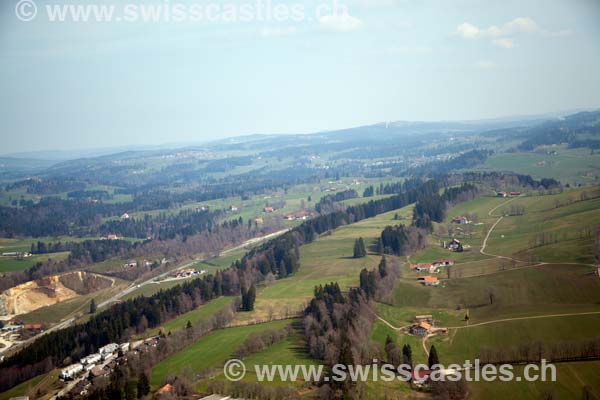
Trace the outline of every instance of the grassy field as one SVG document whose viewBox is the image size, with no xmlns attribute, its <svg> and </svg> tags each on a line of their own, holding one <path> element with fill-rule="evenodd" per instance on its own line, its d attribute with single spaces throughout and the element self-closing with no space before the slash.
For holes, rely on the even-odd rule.
<svg viewBox="0 0 600 400">
<path fill-rule="evenodd" d="M 70 252 L 61 252 L 59 253 L 55 253 L 36 255 L 20 259 L 12 257 L 0 257 L 0 273 L 5 272 L 23 271 L 24 270 L 30 268 L 36 264 L 36 263 L 51 260 L 59 261 L 67 258 Z"/>
<path fill-rule="evenodd" d="M 595 396 L 591 399 L 597 399 L 600 392 L 600 361 L 587 362 L 561 363 L 556 365 L 557 369 L 557 382 L 551 382 L 493 382 L 489 383 L 485 382 L 473 383 L 469 385 L 471 392 L 471 398 L 478 400 L 509 398 L 515 400 L 524 400 L 545 398 L 564 399 L 583 399 L 583 387 L 587 385 Z M 514 368 L 516 376 L 523 376 L 523 368 L 518 366 Z"/>
<path fill-rule="evenodd" d="M 535 203 L 536 197 L 515 200 L 511 205 L 517 205 L 525 207 L 525 215 L 504 218 L 492 233 L 488 242 L 488 251 L 493 254 L 514 255 L 520 259 L 526 259 L 532 256 L 541 261 L 550 262 L 574 262 L 590 264 L 594 262 L 592 247 L 594 238 L 593 233 L 596 226 L 600 224 L 600 198 L 581 201 L 567 205 L 540 209 L 541 205 Z M 547 196 L 554 198 L 543 199 L 547 202 L 559 202 L 569 196 L 565 194 L 561 196 Z M 553 236 L 543 242 L 535 242 L 541 239 L 541 233 Z M 508 206 L 499 208 L 498 212 L 506 212 Z"/>
<path fill-rule="evenodd" d="M 542 343 L 551 344 L 595 337 L 600 334 L 600 314 L 592 315 L 556 317 L 501 322 L 492 324 L 452 330 L 448 336 L 440 336 L 429 340 L 430 344 L 434 344 L 440 356 L 440 360 L 446 363 L 457 362 L 462 364 L 466 360 L 473 360 L 479 356 L 480 350 L 484 348 L 507 349 L 526 344 Z"/>
<path fill-rule="evenodd" d="M 206 304 L 201 306 L 196 309 L 181 315 L 156 328 L 145 333 L 147 337 L 156 335 L 161 329 L 164 333 L 173 332 L 185 328 L 189 320 L 193 325 L 200 320 L 210 317 L 220 310 L 225 306 L 233 301 L 233 297 L 222 297 L 215 299 Z"/>
<path fill-rule="evenodd" d="M 240 249 L 235 251 L 227 252 L 226 254 L 203 261 L 193 265 L 193 268 L 200 270 L 205 270 L 211 272 L 215 272 L 218 270 L 229 268 L 231 264 L 240 259 L 245 255 L 248 250 L 246 249 Z"/>
<path fill-rule="evenodd" d="M 46 243 L 71 242 L 81 242 L 87 240 L 98 240 L 98 237 L 83 237 L 61 236 L 55 237 L 25 238 L 0 238 L 0 253 L 17 252 L 30 252 L 32 243 L 42 242 Z M 35 255 L 21 259 L 17 259 L 14 257 L 0 257 L 0 273 L 5 272 L 20 271 L 29 268 L 39 262 L 47 261 L 49 259 L 58 261 L 64 259 L 68 256 L 69 252 L 61 252 L 57 253 L 52 253 Z M 130 238 L 123 238 L 131 242 L 140 241 L 140 239 Z M 100 273 L 102 268 L 97 268 Z"/>
<path fill-rule="evenodd" d="M 271 312 L 276 316 L 284 316 L 302 309 L 307 301 L 313 296 L 315 286 L 337 281 L 344 288 L 358 285 L 360 270 L 364 268 L 372 269 L 376 267 L 380 261 L 380 256 L 371 254 L 364 258 L 356 259 L 352 258 L 354 240 L 359 237 L 363 237 L 367 246 L 371 245 L 387 225 L 391 225 L 399 222 L 394 220 L 395 211 L 339 228 L 330 235 L 324 235 L 314 242 L 300 247 L 300 269 L 294 276 L 279 280 L 259 289 L 255 305 L 255 311 L 251 313 L 239 313 L 237 321 L 264 321 Z M 410 215 L 412 208 L 407 207 L 397 212 L 405 216 Z"/>
<path fill-rule="evenodd" d="M 186 204 L 180 207 L 163 210 L 155 210 L 133 213 L 129 214 L 135 218 L 141 218 L 145 215 L 157 215 L 161 213 L 174 214 L 184 210 L 194 209 L 201 206 L 207 206 L 212 210 L 227 210 L 232 205 L 238 206 L 238 211 L 230 212 L 223 216 L 222 221 L 241 217 L 245 220 L 254 219 L 260 217 L 266 220 L 272 218 L 280 219 L 285 215 L 304 210 L 314 211 L 314 206 L 321 198 L 330 194 L 349 189 L 354 189 L 361 195 L 366 187 L 370 185 L 378 186 L 380 182 L 388 183 L 388 180 L 371 179 L 367 180 L 360 178 L 360 184 L 356 178 L 345 178 L 339 181 L 330 181 L 324 180 L 315 184 L 300 184 L 283 191 L 274 192 L 268 195 L 256 195 L 242 201 L 239 197 L 222 198 L 203 202 L 195 202 Z M 348 205 L 360 203 L 379 198 L 388 197 L 384 195 L 370 198 L 358 198 L 346 201 Z M 274 205 L 284 203 L 283 207 L 276 208 L 274 213 L 264 213 L 263 208 L 268 205 Z M 286 226 L 292 226 L 298 223 L 285 221 Z M 312 201 L 307 201 L 310 196 Z"/>
<path fill-rule="evenodd" d="M 586 236 L 586 227 L 600 225 L 600 200 L 593 198 L 600 195 L 600 186 L 570 190 L 554 195 L 536 196 L 532 195 L 512 200 L 510 204 L 497 209 L 493 216 L 487 215 L 491 209 L 504 203 L 507 199 L 482 197 L 449 210 L 448 217 L 467 214 L 481 225 L 470 224 L 469 235 L 462 237 L 463 242 L 472 245 L 471 251 L 460 254 L 449 253 L 438 244 L 449 237 L 443 233 L 453 226 L 447 223 L 436 224 L 428 249 L 410 257 L 412 262 L 430 262 L 437 258 L 450 258 L 456 261 L 453 271 L 453 279 L 445 281 L 437 288 L 423 287 L 416 282 L 417 273 L 410 272 L 404 266 L 402 278 L 398 280 L 391 305 L 377 304 L 378 315 L 396 327 L 408 326 L 417 314 L 433 314 L 438 326 L 452 327 L 448 335 L 429 338 L 427 345 L 435 344 L 442 363 L 459 362 L 475 358 L 482 348 L 509 348 L 533 342 L 554 343 L 600 336 L 600 315 L 589 315 L 550 317 L 552 315 L 600 311 L 600 281 L 592 265 L 584 265 L 593 262 L 592 238 Z M 493 383 L 470 384 L 471 398 L 505 398 L 518 391 L 517 398 L 538 398 L 548 389 L 558 398 L 580 398 L 583 385 L 588 385 L 599 394 L 597 375 L 600 362 L 559 364 L 559 382 L 553 384 Z M 507 213 L 512 205 L 525 207 L 525 215 L 504 218 L 490 236 L 486 251 L 490 253 L 518 257 L 524 261 L 531 252 L 537 259 L 554 264 L 533 265 L 523 262 L 514 262 L 481 255 L 479 251 L 486 233 L 501 214 Z M 373 326 L 372 339 L 382 346 L 388 334 L 401 345 L 408 343 L 412 346 L 414 359 L 424 361 L 426 356 L 419 339 L 400 334 L 378 320 Z M 555 232 L 559 241 L 531 249 L 532 240 L 541 232 Z M 545 318 L 505 321 L 459 329 L 453 327 L 465 327 L 465 314 L 470 316 L 469 325 L 495 320 L 540 316 Z"/>
<path fill-rule="evenodd" d="M 445 310 L 468 309 L 472 320 L 483 321 L 498 317 L 548 313 L 555 309 L 579 310 L 600 309 L 600 281 L 591 267 L 568 265 L 543 265 L 534 267 L 509 270 L 484 276 L 451 280 L 436 288 L 424 287 L 413 281 L 402 279 L 398 284 L 394 294 L 394 305 L 398 307 L 418 307 L 425 310 L 440 309 Z M 490 304 L 489 293 L 493 293 L 493 304 Z"/>
<path fill-rule="evenodd" d="M 138 288 L 124 296 L 122 300 L 132 299 L 139 296 L 144 296 L 148 297 L 153 295 L 161 290 L 165 290 L 181 284 L 184 281 L 178 280 L 168 281 L 159 283 L 155 283 L 147 284 Z"/>
<path fill-rule="evenodd" d="M 152 372 L 151 379 L 151 384 L 155 387 L 163 383 L 166 378 L 188 368 L 195 372 L 197 372 L 211 368 L 217 368 L 230 358 L 233 353 L 242 342 L 251 334 L 271 329 L 280 329 L 291 323 L 288 319 L 287 321 L 276 321 L 268 323 L 224 329 L 215 331 L 203 337 L 187 348 L 165 359 L 155 366 Z"/>
<path fill-rule="evenodd" d="M 53 394 L 62 387 L 62 382 L 61 384 L 58 377 L 59 373 L 59 370 L 53 370 L 48 373 L 35 377 L 16 386 L 4 392 L 0 393 L 0 400 L 8 400 L 11 398 L 21 396 L 29 396 L 30 399 L 41 400 L 51 400 Z"/>
<path fill-rule="evenodd" d="M 528 153 L 502 153 L 496 154 L 488 158 L 484 165 L 479 168 L 484 170 L 507 171 L 511 171 L 532 176 L 537 179 L 541 178 L 550 177 L 557 179 L 563 183 L 578 184 L 590 184 L 597 183 L 600 175 L 600 154 L 591 155 L 589 149 L 568 149 L 564 147 L 557 147 L 558 155 L 552 155 Z M 591 177 L 585 176 L 591 172 Z"/>
<path fill-rule="evenodd" d="M 45 375 L 40 375 L 35 377 L 16 386 L 11 389 L 0 394 L 0 400 L 8 400 L 14 397 L 28 395 L 32 398 L 34 397 L 33 389 L 44 379 Z"/>
</svg>

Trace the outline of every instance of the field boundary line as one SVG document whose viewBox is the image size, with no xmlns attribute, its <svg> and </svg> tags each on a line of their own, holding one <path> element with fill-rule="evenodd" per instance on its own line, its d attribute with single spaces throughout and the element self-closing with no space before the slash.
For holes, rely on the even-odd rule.
<svg viewBox="0 0 600 400">
<path fill-rule="evenodd" d="M 448 329 L 462 329 L 487 325 L 506 322 L 510 322 L 535 319 L 556 318 L 578 316 L 596 315 L 600 315 L 600 311 L 596 311 L 594 312 L 571 313 L 542 315 L 523 317 L 518 317 L 495 320 L 462 326 L 448 327 Z"/>
</svg>

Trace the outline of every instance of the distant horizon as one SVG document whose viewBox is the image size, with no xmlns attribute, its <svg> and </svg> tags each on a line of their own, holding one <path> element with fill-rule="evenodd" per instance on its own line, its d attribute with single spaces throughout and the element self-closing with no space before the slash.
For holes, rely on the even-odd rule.
<svg viewBox="0 0 600 400">
<path fill-rule="evenodd" d="M 19 150 L 0 153 L 0 157 L 5 158 L 25 159 L 29 158 L 47 161 L 59 161 L 68 159 L 67 154 L 72 153 L 82 153 L 77 156 L 81 156 L 85 153 L 90 153 L 91 157 L 106 155 L 129 151 L 146 151 L 183 148 L 191 146 L 200 146 L 204 144 L 239 138 L 255 136 L 279 136 L 312 135 L 378 125 L 388 123 L 412 123 L 417 124 L 440 123 L 461 123 L 502 121 L 539 119 L 556 117 L 560 115 L 565 116 L 581 112 L 600 111 L 600 106 L 596 107 L 585 107 L 531 114 L 501 115 L 495 117 L 476 119 L 445 119 L 419 120 L 401 119 L 385 121 L 378 121 L 367 124 L 341 127 L 333 129 L 304 132 L 284 132 L 264 133 L 260 132 L 250 133 L 240 133 L 213 139 L 184 140 L 172 142 L 152 143 L 132 143 L 115 146 L 108 145 L 76 148 L 53 148 L 29 150 Z M 42 158 L 33 157 L 35 154 L 54 153 L 63 153 L 64 157 Z"/>
<path fill-rule="evenodd" d="M 335 130 L 389 121 L 455 121 L 495 119 L 499 116 L 538 115 L 555 110 L 581 109 L 600 105 L 600 24 L 600 2 L 596 0 L 554 0 L 550 8 L 546 0 L 519 1 L 461 0 L 443 3 L 438 0 L 336 0 L 333 8 L 330 0 L 277 0 L 279 8 L 303 7 L 297 18 L 271 19 L 260 13 L 247 18 L 131 19 L 122 2 L 110 0 L 82 1 L 8 0 L 0 2 L 0 84 L 4 96 L 0 113 L 3 154 L 60 149 L 71 151 L 112 147 L 197 142 L 256 134 L 302 134 Z M 161 0 L 145 0 L 135 4 L 148 10 L 175 4 Z M 92 11 L 101 6 L 113 6 L 112 18 L 103 19 Z M 91 12 L 88 20 L 78 20 L 69 10 Z M 184 0 L 184 5 L 208 5 L 208 0 Z M 249 3 L 245 0 L 229 2 L 235 8 Z"/>
</svg>

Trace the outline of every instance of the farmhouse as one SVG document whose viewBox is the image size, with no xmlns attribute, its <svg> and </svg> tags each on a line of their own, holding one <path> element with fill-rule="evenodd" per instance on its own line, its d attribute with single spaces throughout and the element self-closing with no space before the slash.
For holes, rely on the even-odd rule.
<svg viewBox="0 0 600 400">
<path fill-rule="evenodd" d="M 439 281 L 437 277 L 429 276 L 425 276 L 423 277 L 419 277 L 418 280 L 421 283 L 426 286 L 437 286 L 439 285 Z"/>
<path fill-rule="evenodd" d="M 263 224 L 264 222 L 263 218 L 255 218 L 254 221 L 257 224 Z"/>
<path fill-rule="evenodd" d="M 116 234 L 108 234 L 106 238 L 106 239 L 111 240 L 115 240 L 119 239 L 119 236 Z"/>
<path fill-rule="evenodd" d="M 410 329 L 410 333 L 414 335 L 423 337 L 430 333 L 432 327 L 429 323 L 425 322 L 420 322 L 412 325 Z"/>
<path fill-rule="evenodd" d="M 460 240 L 454 238 L 448 245 L 448 249 L 449 249 L 454 252 L 462 252 L 464 249 L 462 244 Z"/>
<path fill-rule="evenodd" d="M 420 263 L 411 266 L 411 269 L 419 272 L 424 271 L 430 271 L 433 265 L 428 263 Z"/>
<path fill-rule="evenodd" d="M 206 272 L 205 270 L 199 271 L 195 269 L 191 268 L 186 268 L 188 269 L 184 269 L 178 270 L 173 272 L 172 275 L 178 278 L 185 278 L 205 273 Z"/>
<path fill-rule="evenodd" d="M 518 192 L 514 191 L 516 192 L 511 192 L 510 195 L 514 197 L 517 196 L 521 196 L 521 192 Z"/>
<path fill-rule="evenodd" d="M 271 213 L 274 212 L 274 208 L 272 207 L 264 207 L 263 210 L 263 212 L 267 213 Z"/>
<path fill-rule="evenodd" d="M 233 212 L 237 212 L 238 211 L 238 207 L 234 205 L 232 205 L 229 207 L 229 211 Z"/>
<path fill-rule="evenodd" d="M 128 213 L 123 213 L 125 214 L 122 214 L 120 218 L 123 219 L 129 219 L 130 217 Z"/>
<path fill-rule="evenodd" d="M 420 369 L 417 368 L 411 372 L 411 381 L 414 385 L 419 386 L 425 385 L 429 379 L 431 372 L 430 370 L 426 370 Z"/>
<path fill-rule="evenodd" d="M 508 197 L 508 193 L 506 192 L 498 192 L 497 195 L 497 197 L 504 198 Z"/>
<path fill-rule="evenodd" d="M 294 215 L 295 219 L 302 220 L 306 220 L 308 218 L 308 214 L 305 212 L 299 212 Z"/>
<path fill-rule="evenodd" d="M 457 224 L 468 224 L 469 222 L 468 218 L 464 216 L 457 216 L 452 219 L 452 223 Z"/>
</svg>

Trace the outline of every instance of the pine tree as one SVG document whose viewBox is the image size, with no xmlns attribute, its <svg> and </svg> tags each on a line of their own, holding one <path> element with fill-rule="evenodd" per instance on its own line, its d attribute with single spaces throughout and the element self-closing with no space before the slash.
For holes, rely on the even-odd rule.
<svg viewBox="0 0 600 400">
<path fill-rule="evenodd" d="M 95 299 L 92 299 L 90 303 L 89 313 L 92 314 L 94 314 L 96 312 L 97 308 L 97 306 L 95 302 Z"/>
<path fill-rule="evenodd" d="M 412 350 L 410 345 L 409 344 L 405 344 L 403 347 L 402 351 L 403 359 L 403 363 L 409 365 L 413 366 L 412 355 Z"/>
<path fill-rule="evenodd" d="M 428 361 L 429 368 L 431 369 L 434 365 L 439 364 L 440 364 L 438 354 L 436 349 L 434 345 L 432 345 L 430 349 L 430 351 Z"/>
<path fill-rule="evenodd" d="M 381 278 L 385 278 L 387 275 L 387 264 L 385 256 L 383 256 L 379 264 L 378 268 L 379 274 Z"/>
<path fill-rule="evenodd" d="M 364 241 L 362 238 L 358 238 L 360 239 L 355 240 L 353 255 L 353 258 L 361 258 L 366 256 L 366 250 L 365 246 Z"/>
<path fill-rule="evenodd" d="M 361 257 L 365 257 L 367 254 L 365 244 L 363 238 L 359 238 L 360 256 Z"/>
<path fill-rule="evenodd" d="M 254 310 L 254 306 L 256 295 L 256 290 L 254 285 L 251 285 L 251 286 L 248 292 L 248 310 L 246 311 L 252 311 Z"/>
<path fill-rule="evenodd" d="M 150 393 L 150 384 L 148 378 L 146 374 L 142 372 L 140 375 L 137 385 L 137 395 L 138 399 L 140 399 Z"/>
<path fill-rule="evenodd" d="M 246 311 L 246 312 L 255 310 L 254 309 L 254 305 L 256 294 L 255 285 L 254 287 L 253 283 L 249 289 L 242 288 L 242 311 Z"/>
</svg>

